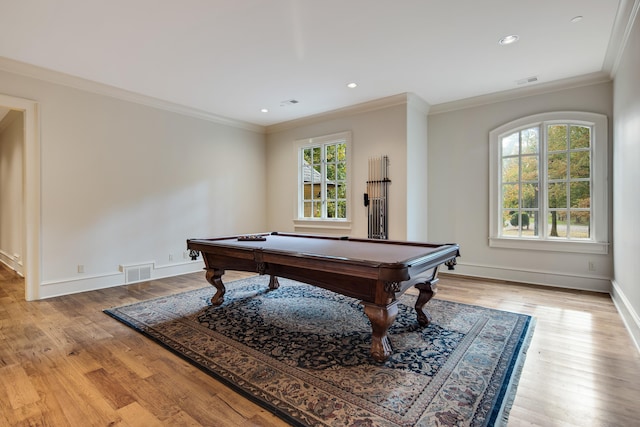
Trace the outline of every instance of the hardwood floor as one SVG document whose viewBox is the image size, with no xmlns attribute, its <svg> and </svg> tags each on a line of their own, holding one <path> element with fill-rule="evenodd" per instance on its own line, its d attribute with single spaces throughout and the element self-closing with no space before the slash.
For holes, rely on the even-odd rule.
<svg viewBox="0 0 640 427">
<path fill-rule="evenodd" d="M 138 333 L 102 313 L 105 308 L 178 292 L 207 285 L 202 273 L 33 302 L 24 302 L 24 281 L 0 266 L 0 426 L 283 426 L 287 424 Z M 442 275 L 437 298 L 529 314 L 536 317 L 537 323 L 509 420 L 509 426 L 635 426 L 640 422 L 640 354 L 632 342 L 608 295 L 474 279 L 464 279 Z M 224 277 L 225 281 L 241 278 L 246 274 L 231 272 Z"/>
</svg>

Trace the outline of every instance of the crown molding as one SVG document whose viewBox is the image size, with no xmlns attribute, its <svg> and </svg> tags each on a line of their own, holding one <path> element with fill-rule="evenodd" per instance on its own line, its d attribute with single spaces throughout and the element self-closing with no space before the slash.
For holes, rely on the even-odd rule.
<svg viewBox="0 0 640 427">
<path fill-rule="evenodd" d="M 618 68 L 634 24 L 637 18 L 640 8 L 640 0 L 620 0 L 619 6 L 616 15 L 609 43 L 603 65 L 603 70 L 609 73 L 612 78 L 616 75 Z"/>
<path fill-rule="evenodd" d="M 266 127 L 266 134 L 276 133 L 333 119 L 343 118 L 344 117 L 378 110 L 400 105 L 404 105 L 408 104 L 412 94 L 406 93 L 402 93 L 361 103 L 346 107 L 325 112 L 288 121 L 277 123 Z"/>
<path fill-rule="evenodd" d="M 56 84 L 65 86 L 84 91 L 146 106 L 208 121 L 224 125 L 251 131 L 261 134 L 265 132 L 265 127 L 259 125 L 229 118 L 198 109 L 140 94 L 93 81 L 14 60 L 0 56 L 0 70 Z"/>
<path fill-rule="evenodd" d="M 538 84 L 522 88 L 512 89 L 460 100 L 440 104 L 432 105 L 429 111 L 429 115 L 433 115 L 491 104 L 501 102 L 534 96 L 546 93 L 592 85 L 603 83 L 611 82 L 611 78 L 608 73 L 601 71 L 585 75 Z"/>
<path fill-rule="evenodd" d="M 407 103 L 409 107 L 420 112 L 425 115 L 428 115 L 431 107 L 431 105 L 429 104 L 416 94 L 412 93 L 407 93 Z"/>
</svg>

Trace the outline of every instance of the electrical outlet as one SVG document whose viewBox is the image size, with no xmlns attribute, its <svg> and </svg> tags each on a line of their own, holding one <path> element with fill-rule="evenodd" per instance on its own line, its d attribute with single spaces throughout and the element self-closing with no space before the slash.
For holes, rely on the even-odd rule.
<svg viewBox="0 0 640 427">
<path fill-rule="evenodd" d="M 169 261 L 173 261 L 173 254 L 170 253 L 169 256 Z"/>
<path fill-rule="evenodd" d="M 86 272 L 84 270 L 84 265 L 79 264 L 77 267 L 77 271 L 78 273 L 82 273 Z"/>
<path fill-rule="evenodd" d="M 588 270 L 591 271 L 596 271 L 596 269 L 595 262 L 593 261 L 589 261 L 588 264 Z"/>
</svg>

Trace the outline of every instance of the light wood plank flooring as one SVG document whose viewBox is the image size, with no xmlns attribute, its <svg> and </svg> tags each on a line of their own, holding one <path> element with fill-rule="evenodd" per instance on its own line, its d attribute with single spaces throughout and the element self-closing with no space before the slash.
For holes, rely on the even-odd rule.
<svg viewBox="0 0 640 427">
<path fill-rule="evenodd" d="M 207 285 L 202 273 L 33 302 L 24 302 L 24 282 L 12 272 L 0 267 L 0 426 L 282 426 L 286 424 L 265 410 L 237 394 L 163 348 L 101 312 L 106 308 Z M 442 275 L 437 298 L 530 314 L 538 319 L 510 417 L 509 426 L 640 426 L 640 354 L 633 344 L 608 295 L 474 279 L 464 279 Z M 244 273 L 229 273 L 223 278 L 227 281 L 245 277 Z"/>
</svg>

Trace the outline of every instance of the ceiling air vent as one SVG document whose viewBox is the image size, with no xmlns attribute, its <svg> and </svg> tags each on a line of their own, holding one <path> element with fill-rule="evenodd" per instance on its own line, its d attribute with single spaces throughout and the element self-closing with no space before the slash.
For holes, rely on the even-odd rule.
<svg viewBox="0 0 640 427">
<path fill-rule="evenodd" d="M 532 83 L 538 81 L 538 77 L 537 76 L 534 76 L 530 77 L 522 79 L 516 81 L 517 85 L 522 85 Z"/>
<path fill-rule="evenodd" d="M 299 103 L 299 101 L 295 99 L 291 99 L 283 101 L 280 104 L 280 106 L 287 106 L 294 105 L 298 103 Z"/>
</svg>

